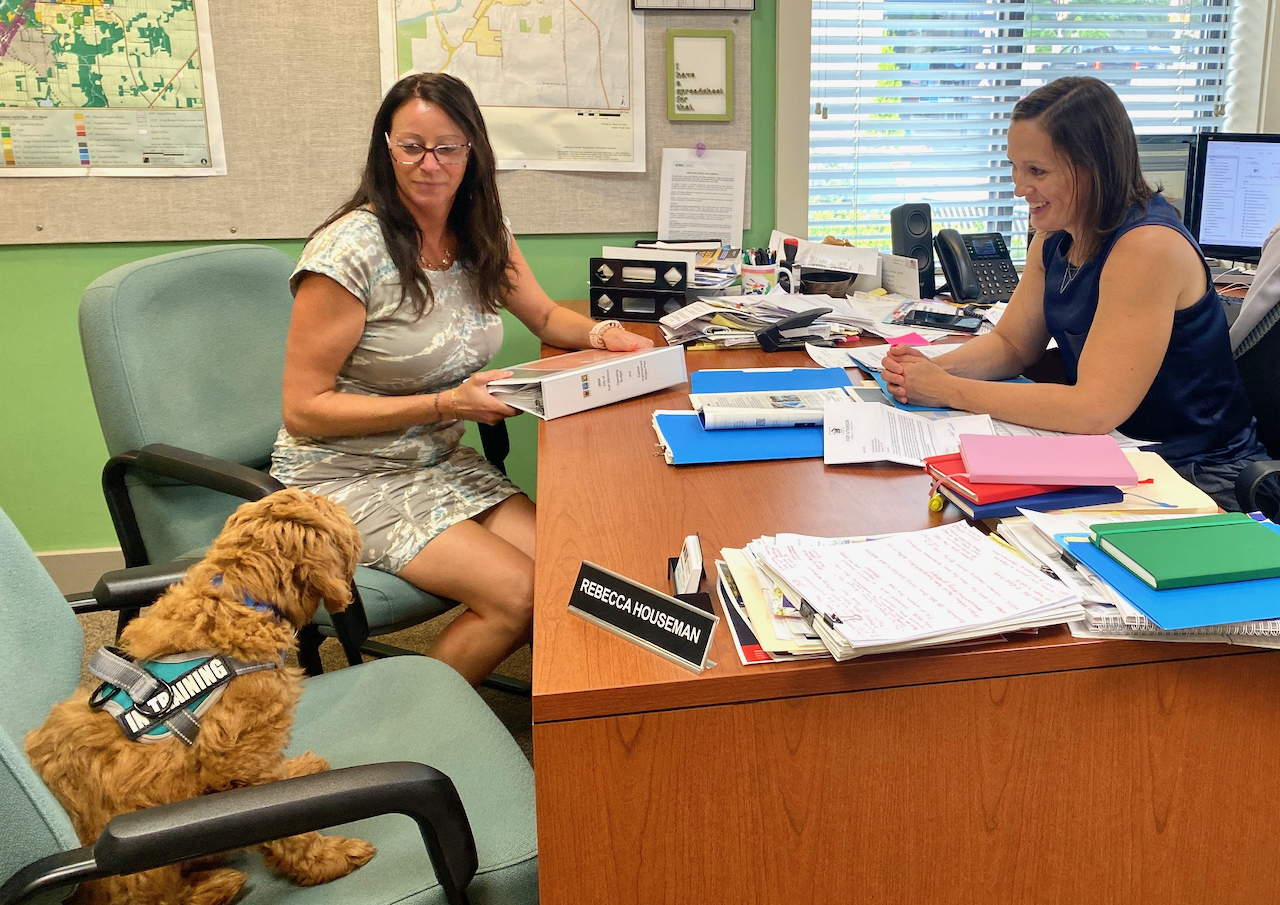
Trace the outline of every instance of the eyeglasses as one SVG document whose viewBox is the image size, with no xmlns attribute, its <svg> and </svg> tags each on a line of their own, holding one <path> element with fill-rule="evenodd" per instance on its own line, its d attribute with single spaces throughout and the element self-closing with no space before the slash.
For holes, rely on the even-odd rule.
<svg viewBox="0 0 1280 905">
<path fill-rule="evenodd" d="M 421 164 L 428 151 L 432 153 L 439 164 L 445 166 L 457 166 L 465 163 L 471 147 L 470 143 L 456 144 L 443 144 L 431 147 L 412 142 L 395 142 L 390 139 L 389 134 L 384 133 L 392 157 L 396 162 L 409 166 Z"/>
</svg>

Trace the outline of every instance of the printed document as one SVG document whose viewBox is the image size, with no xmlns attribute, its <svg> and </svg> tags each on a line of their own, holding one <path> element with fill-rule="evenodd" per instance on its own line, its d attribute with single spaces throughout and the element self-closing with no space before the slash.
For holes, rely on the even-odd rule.
<svg viewBox="0 0 1280 905">
<path fill-rule="evenodd" d="M 986 414 L 932 419 L 883 405 L 849 400 L 827 402 L 824 412 L 824 464 L 851 464 L 884 461 L 923 467 L 923 458 L 959 451 L 959 434 L 993 434 L 993 420 Z"/>
<path fill-rule="evenodd" d="M 658 237 L 664 240 L 696 240 L 717 239 L 734 247 L 741 248 L 745 214 L 746 170 L 746 151 L 665 148 L 663 152 L 659 206 Z"/>
</svg>

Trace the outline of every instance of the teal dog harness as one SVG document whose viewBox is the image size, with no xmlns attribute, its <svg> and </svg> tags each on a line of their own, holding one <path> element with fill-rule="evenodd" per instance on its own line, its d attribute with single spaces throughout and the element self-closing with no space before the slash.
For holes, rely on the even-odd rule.
<svg viewBox="0 0 1280 905">
<path fill-rule="evenodd" d="M 105 710 L 113 715 L 131 741 L 158 742 L 175 736 L 188 746 L 192 745 L 198 732 L 200 718 L 218 698 L 227 684 L 237 676 L 282 666 L 281 661 L 250 663 L 210 651 L 189 652 L 161 657 L 150 661 L 136 661 L 114 647 L 102 647 L 91 659 L 87 669 L 104 682 L 91 695 L 88 703 L 91 708 Z"/>
</svg>

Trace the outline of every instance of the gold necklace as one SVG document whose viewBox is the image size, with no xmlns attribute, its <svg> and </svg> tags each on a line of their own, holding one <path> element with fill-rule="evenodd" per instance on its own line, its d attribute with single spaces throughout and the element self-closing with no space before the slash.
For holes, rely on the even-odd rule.
<svg viewBox="0 0 1280 905">
<path fill-rule="evenodd" d="M 434 271 L 447 271 L 453 262 L 453 255 L 451 251 L 447 250 L 443 254 L 441 262 L 437 265 L 433 262 L 429 262 L 423 253 L 418 256 L 418 262 L 423 269 Z"/>
<path fill-rule="evenodd" d="M 454 252 L 450 249 L 447 235 L 442 237 L 441 244 L 445 247 L 438 266 L 433 260 L 429 261 L 424 250 L 420 248 L 420 253 L 418 258 L 418 262 L 421 267 L 427 270 L 436 271 L 445 271 L 449 269 L 454 260 Z"/>
</svg>

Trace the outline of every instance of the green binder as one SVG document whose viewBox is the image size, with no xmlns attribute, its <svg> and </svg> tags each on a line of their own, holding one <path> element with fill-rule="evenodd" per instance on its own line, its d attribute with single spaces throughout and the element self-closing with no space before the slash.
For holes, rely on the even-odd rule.
<svg viewBox="0 0 1280 905">
<path fill-rule="evenodd" d="M 1093 543 L 1151 587 L 1162 590 L 1267 578 L 1280 577 L 1280 536 L 1242 513 L 1223 513 L 1185 518 L 1091 525 Z"/>
</svg>

